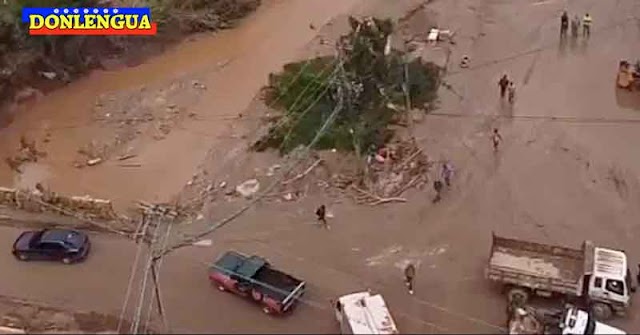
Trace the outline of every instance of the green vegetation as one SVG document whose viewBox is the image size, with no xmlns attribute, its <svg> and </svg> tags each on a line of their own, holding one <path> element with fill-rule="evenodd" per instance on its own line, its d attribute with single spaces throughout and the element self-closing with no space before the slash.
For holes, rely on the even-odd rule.
<svg viewBox="0 0 640 335">
<path fill-rule="evenodd" d="M 392 134 L 388 126 L 396 120 L 406 117 L 404 86 L 406 65 L 409 85 L 408 90 L 413 108 L 421 108 L 435 100 L 440 81 L 440 68 L 431 63 L 423 63 L 419 58 L 406 64 L 404 52 L 393 50 L 385 54 L 388 39 L 393 29 L 391 21 L 375 19 L 363 22 L 350 18 L 352 31 L 341 38 L 343 58 L 342 69 L 336 57 L 324 57 L 286 65 L 281 73 L 271 75 L 265 91 L 265 101 L 284 113 L 266 135 L 253 145 L 253 149 L 260 151 L 270 148 L 276 148 L 282 153 L 287 153 L 298 146 L 309 144 L 337 105 L 341 94 L 344 99 L 344 107 L 316 145 L 320 149 L 334 148 L 346 151 L 355 151 L 359 154 L 373 146 L 378 146 L 389 140 Z"/>
<path fill-rule="evenodd" d="M 230 27 L 235 21 L 247 15 L 258 7 L 260 0 L 9 0 L 6 5 L 0 3 L 0 100 L 10 97 L 14 92 L 24 86 L 37 86 L 38 72 L 56 72 L 58 79 L 65 82 L 100 64 L 101 59 L 117 55 L 135 55 L 138 50 L 142 56 L 159 48 L 143 48 L 145 44 L 161 45 L 181 35 L 201 31 L 207 31 Z M 151 38 L 140 36 L 29 36 L 26 25 L 21 22 L 21 8 L 26 7 L 151 7 L 153 20 L 158 23 L 159 36 Z"/>
</svg>

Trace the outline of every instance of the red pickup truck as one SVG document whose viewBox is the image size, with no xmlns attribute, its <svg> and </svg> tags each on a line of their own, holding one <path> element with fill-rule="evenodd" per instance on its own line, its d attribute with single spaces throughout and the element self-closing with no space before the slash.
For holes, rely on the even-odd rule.
<svg viewBox="0 0 640 335">
<path fill-rule="evenodd" d="M 258 256 L 248 256 L 232 251 L 228 251 L 209 267 L 209 278 L 212 284 L 222 291 L 228 291 L 250 299 L 261 305 L 265 313 L 280 315 L 290 311 L 305 292 L 306 283 L 280 271 L 273 268 L 265 259 Z"/>
</svg>

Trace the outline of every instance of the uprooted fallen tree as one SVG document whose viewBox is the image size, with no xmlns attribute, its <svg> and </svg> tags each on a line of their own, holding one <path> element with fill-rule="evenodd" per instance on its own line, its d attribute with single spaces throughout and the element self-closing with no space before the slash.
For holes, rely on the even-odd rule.
<svg viewBox="0 0 640 335">
<path fill-rule="evenodd" d="M 375 204 L 407 201 L 399 195 L 408 189 L 426 182 L 429 165 L 426 157 L 418 147 L 413 139 L 401 140 L 396 138 L 392 125 L 405 125 L 410 123 L 409 111 L 431 105 L 436 100 L 442 69 L 431 63 L 425 63 L 419 58 L 410 61 L 406 52 L 392 49 L 390 40 L 393 29 L 391 21 L 368 18 L 361 20 L 350 17 L 351 32 L 338 41 L 338 56 L 327 56 L 286 65 L 283 71 L 270 77 L 269 84 L 264 90 L 266 102 L 281 112 L 280 117 L 273 118 L 268 133 L 253 144 L 252 149 L 260 151 L 275 147 L 283 155 L 309 142 L 329 117 L 333 109 L 340 103 L 344 104 L 343 111 L 338 114 L 316 145 L 315 149 L 336 149 L 347 155 L 355 154 L 357 167 L 354 172 L 339 174 L 338 180 L 333 180 L 333 184 L 349 193 L 358 203 Z M 295 181 L 305 176 L 318 165 L 319 161 L 291 177 Z"/>
<path fill-rule="evenodd" d="M 281 112 L 280 117 L 274 118 L 267 134 L 254 143 L 253 148 L 258 151 L 275 148 L 284 154 L 301 145 L 308 143 L 338 103 L 338 91 L 342 88 L 346 94 L 344 111 L 339 114 L 331 126 L 317 144 L 316 149 L 328 149 L 335 148 L 342 151 L 354 151 L 359 157 L 372 147 L 380 147 L 394 136 L 388 125 L 407 119 L 408 109 L 419 108 L 434 101 L 440 82 L 441 68 L 431 63 L 425 63 L 419 58 L 408 62 L 405 52 L 391 49 L 390 38 L 393 28 L 391 21 L 367 18 L 361 21 L 350 17 L 352 31 L 340 39 L 339 48 L 341 55 L 322 57 L 286 65 L 281 73 L 271 75 L 268 86 L 264 90 L 266 102 Z"/>
</svg>

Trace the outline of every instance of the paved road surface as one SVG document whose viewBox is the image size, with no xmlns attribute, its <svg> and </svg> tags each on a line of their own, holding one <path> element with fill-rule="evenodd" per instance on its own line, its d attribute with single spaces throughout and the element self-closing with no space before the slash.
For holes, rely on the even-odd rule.
<svg viewBox="0 0 640 335">
<path fill-rule="evenodd" d="M 578 247 L 584 239 L 627 250 L 632 264 L 638 261 L 640 181 L 639 130 L 637 123 L 569 122 L 529 118 L 533 116 L 558 116 L 630 119 L 639 117 L 640 109 L 631 96 L 620 96 L 613 85 L 619 59 L 640 56 L 640 33 L 636 17 L 640 17 L 640 4 L 635 0 L 601 1 L 509 1 L 453 0 L 433 2 L 440 23 L 458 32 L 458 43 L 452 55 L 452 69 L 447 79 L 459 96 L 443 92 L 440 112 L 468 115 L 464 118 L 430 117 L 416 129 L 424 136 L 422 143 L 430 156 L 451 158 L 458 169 L 453 187 L 436 206 L 430 204 L 428 191 L 409 193 L 410 203 L 369 208 L 330 203 L 332 199 L 308 198 L 300 202 L 257 207 L 215 235 L 214 248 L 188 248 L 169 256 L 163 268 L 161 280 L 170 321 L 175 330 L 206 332 L 336 332 L 329 306 L 330 298 L 368 287 L 383 293 L 404 332 L 491 332 L 504 323 L 504 296 L 481 277 L 490 246 L 491 230 L 506 235 Z M 136 246 L 112 236 L 95 237 L 95 251 L 86 264 L 70 267 L 54 264 L 16 263 L 9 255 L 0 253 L 0 265 L 6 274 L 0 277 L 0 294 L 15 295 L 71 307 L 119 313 Z M 271 319 L 246 302 L 210 288 L 205 278 L 205 262 L 228 247 L 262 255 L 278 266 L 310 282 L 309 302 L 286 319 Z M 565 44 L 558 41 L 558 14 L 566 7 L 572 14 L 590 11 L 595 21 L 591 40 Z M 498 101 L 495 82 L 504 71 L 515 79 L 519 90 L 513 110 Z M 308 224 L 314 209 L 320 201 L 328 203 L 335 215 L 330 232 Z M 408 259 L 419 264 L 415 297 L 408 297 L 402 285 L 400 268 Z M 640 317 L 636 299 L 628 318 L 613 322 L 630 332 L 640 331 Z M 499 155 L 493 155 L 488 137 L 492 127 L 499 127 L 505 140 Z M 0 236 L 7 247 L 19 231 L 3 227 Z M 455 63 L 464 53 L 471 56 L 471 68 L 460 71 Z M 500 119 L 494 115 L 517 116 Z"/>
</svg>

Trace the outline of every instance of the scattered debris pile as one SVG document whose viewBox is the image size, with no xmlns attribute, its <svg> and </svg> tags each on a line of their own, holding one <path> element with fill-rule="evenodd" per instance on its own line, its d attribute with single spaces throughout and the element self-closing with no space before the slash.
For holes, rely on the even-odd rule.
<svg viewBox="0 0 640 335">
<path fill-rule="evenodd" d="M 0 204 L 12 208 L 23 210 L 30 212 L 49 212 L 59 214 L 75 216 L 80 216 L 87 219 L 94 219 L 111 221 L 119 219 L 112 206 L 112 202 L 108 200 L 96 199 L 86 196 L 82 197 L 76 196 L 63 196 L 51 191 L 44 189 L 39 183 L 36 190 L 22 190 L 0 187 Z"/>
<path fill-rule="evenodd" d="M 278 198 L 287 201 L 294 201 L 299 200 L 305 196 L 313 185 L 323 188 L 329 185 L 323 181 L 323 175 L 329 175 L 326 173 L 322 173 L 326 168 L 324 159 L 315 154 L 306 155 L 303 159 L 295 154 L 299 151 L 293 151 L 289 156 L 289 161 L 286 165 L 292 167 L 283 172 L 279 175 L 281 182 L 273 191 L 266 195 L 269 198 Z M 270 168 L 270 170 L 274 170 L 274 167 L 278 167 L 275 170 L 281 170 L 280 165 Z M 268 175 L 273 175 L 276 173 L 269 170 Z M 314 177 L 307 180 L 305 179 L 310 176 Z"/>
<path fill-rule="evenodd" d="M 107 160 L 114 154 L 118 154 L 121 161 L 123 157 L 131 158 L 133 147 L 122 148 L 140 136 L 147 136 L 159 141 L 169 135 L 174 128 L 187 118 L 194 118 L 196 114 L 188 111 L 187 106 L 193 104 L 206 89 L 206 85 L 196 80 L 184 80 L 174 82 L 167 86 L 155 87 L 142 87 L 128 91 L 102 95 L 97 98 L 93 110 L 93 119 L 102 126 L 100 131 L 96 131 L 93 140 L 86 145 L 78 149 L 80 156 L 74 163 L 75 167 L 80 168 L 97 165 Z M 133 167 L 137 164 L 119 164 L 119 166 Z"/>
<path fill-rule="evenodd" d="M 374 151 L 369 154 L 365 171 L 359 174 L 353 175 L 338 174 L 333 179 L 333 186 L 343 190 L 360 204 L 375 205 L 392 202 L 406 202 L 405 198 L 399 197 L 407 190 L 414 187 L 421 187 L 428 179 L 427 174 L 431 165 L 426 156 L 414 141 L 391 143 Z"/>
<path fill-rule="evenodd" d="M 73 333 L 78 334 L 117 334 L 118 318 L 114 316 L 101 314 L 93 312 L 73 312 L 22 300 L 5 297 L 0 297 L 0 304 L 3 314 L 0 320 L 0 334 L 26 334 L 30 333 L 47 334 Z"/>
<path fill-rule="evenodd" d="M 46 157 L 46 153 L 38 150 L 36 147 L 35 141 L 28 140 L 25 136 L 21 136 L 20 141 L 20 147 L 17 153 L 10 157 L 6 157 L 5 161 L 11 170 L 18 173 L 22 172 L 21 168 L 22 164 L 32 162 L 37 162 L 39 158 Z"/>
</svg>

